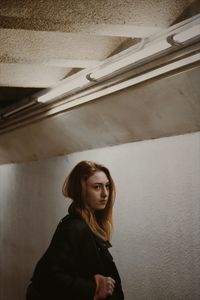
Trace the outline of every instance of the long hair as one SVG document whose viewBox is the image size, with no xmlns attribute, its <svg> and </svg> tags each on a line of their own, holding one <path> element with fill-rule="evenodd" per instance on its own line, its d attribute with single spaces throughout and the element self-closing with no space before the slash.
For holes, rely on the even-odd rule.
<svg viewBox="0 0 200 300">
<path fill-rule="evenodd" d="M 105 240 L 110 240 L 113 227 L 112 215 L 112 211 L 114 203 L 116 191 L 115 190 L 115 185 L 113 180 L 108 169 L 104 166 L 90 161 L 81 161 L 73 168 L 71 172 L 65 180 L 63 186 L 62 191 L 64 196 L 72 199 L 75 212 L 79 214 L 88 225 L 93 232 L 95 234 L 99 236 Z M 86 204 L 86 180 L 93 175 L 99 171 L 103 171 L 108 178 L 109 182 L 109 197 L 105 209 L 97 211 L 93 214 Z"/>
</svg>

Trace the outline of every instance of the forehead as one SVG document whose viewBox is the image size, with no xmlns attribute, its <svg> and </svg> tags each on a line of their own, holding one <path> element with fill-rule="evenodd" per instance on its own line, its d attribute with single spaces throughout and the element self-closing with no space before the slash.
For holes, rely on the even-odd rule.
<svg viewBox="0 0 200 300">
<path fill-rule="evenodd" d="M 86 180 L 88 181 L 86 182 L 91 183 L 105 183 L 109 182 L 109 180 L 106 174 L 102 171 L 98 171 L 96 172 Z"/>
</svg>

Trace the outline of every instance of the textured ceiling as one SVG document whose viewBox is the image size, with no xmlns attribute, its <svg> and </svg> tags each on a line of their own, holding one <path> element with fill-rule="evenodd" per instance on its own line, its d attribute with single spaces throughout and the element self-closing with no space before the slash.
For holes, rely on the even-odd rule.
<svg viewBox="0 0 200 300">
<path fill-rule="evenodd" d="M 0 114 L 14 104 L 20 103 L 23 98 L 29 97 L 42 90 L 56 85 L 59 81 L 84 69 L 92 67 L 107 58 L 126 49 L 146 37 L 199 13 L 200 2 L 189 0 L 134 0 L 98 0 L 56 0 L 35 1 L 29 0 L 1 0 L 0 11 Z M 104 97 L 102 101 L 96 101 L 59 116 L 42 121 L 0 136 L 0 163 L 5 163 L 36 159 L 92 148 L 175 134 L 200 130 L 200 124 L 196 121 L 199 110 L 199 93 L 195 76 L 199 75 L 199 69 L 185 74 L 173 78 L 178 87 L 170 87 L 173 81 L 167 79 L 154 84 L 150 87 L 130 88 L 114 95 Z M 168 102 L 167 94 L 172 90 L 176 97 L 173 102 Z M 195 91 L 192 97 L 188 95 L 186 87 L 190 88 L 194 84 Z M 101 143 L 94 132 L 89 132 L 93 127 L 101 138 Z M 148 92 L 155 101 L 147 102 Z M 96 119 L 95 115 L 96 111 L 103 114 Z M 139 107 L 135 107 L 141 100 L 143 104 Z M 170 114 L 172 118 L 172 123 L 167 118 Z M 135 92 L 134 101 L 130 102 Z M 182 102 L 181 98 L 184 93 L 185 95 Z M 108 112 L 104 111 L 108 105 Z M 135 118 L 133 122 L 132 112 Z M 133 113 L 136 108 L 137 114 Z M 187 83 L 189 78 L 190 86 Z"/>
<path fill-rule="evenodd" d="M 38 88 L 46 88 L 54 85 L 64 78 L 80 70 L 96 64 L 109 56 L 122 50 L 135 43 L 135 39 L 146 37 L 175 22 L 178 17 L 190 7 L 190 15 L 193 14 L 191 7 L 193 1 L 189 0 L 151 0 L 153 1 L 139 0 L 113 0 L 107 1 L 103 0 L 99 1 L 93 0 L 74 0 L 72 1 L 60 0 L 55 1 L 51 0 L 40 1 L 24 0 L 2 0 L 0 8 L 0 107 L 5 107 L 8 99 L 8 105 L 12 102 L 4 93 L 6 86 L 10 90 L 9 94 L 13 97 L 13 103 L 18 97 L 15 87 L 22 88 L 21 94 L 27 94 L 27 89 L 30 88 L 30 93 L 36 92 Z"/>
<path fill-rule="evenodd" d="M 190 0 L 177 0 L 173 1 L 169 0 L 153 0 L 149 1 L 143 0 L 112 0 L 108 1 L 102 0 L 98 1 L 90 0 L 56 0 L 58 1 L 48 0 L 43 1 L 21 0 L 16 1 L 10 0 L 1 0 L 1 13 L 7 23 L 13 21 L 12 25 L 14 28 L 15 20 L 22 24 L 27 24 L 27 19 L 30 19 L 28 23 L 36 28 L 36 20 L 38 20 L 37 30 L 41 30 L 41 26 L 45 23 L 46 24 L 45 31 L 49 20 L 50 24 L 47 30 L 52 30 L 52 26 L 57 24 L 57 31 L 76 32 L 81 30 L 82 26 L 107 24 L 121 24 L 153 26 L 167 26 L 173 22 L 175 18 L 181 14 L 185 8 L 194 2 Z"/>
</svg>

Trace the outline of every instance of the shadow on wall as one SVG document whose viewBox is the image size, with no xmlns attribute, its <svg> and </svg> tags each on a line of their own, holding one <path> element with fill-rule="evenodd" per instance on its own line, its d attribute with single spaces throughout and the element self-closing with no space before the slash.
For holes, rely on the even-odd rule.
<svg viewBox="0 0 200 300">
<path fill-rule="evenodd" d="M 68 203 L 61 194 L 61 190 L 65 174 L 64 165 L 61 160 L 54 159 L 42 162 L 38 162 L 25 164 L 5 165 L 0 167 L 0 175 L 3 180 L 1 182 L 2 186 L 0 187 L 2 199 L 0 206 L 1 214 L 1 242 L 3 246 L 3 254 L 1 257 L 1 299 L 12 299 L 19 300 L 24 299 L 25 290 L 34 268 L 36 262 L 48 245 L 57 224 L 67 209 Z"/>
</svg>

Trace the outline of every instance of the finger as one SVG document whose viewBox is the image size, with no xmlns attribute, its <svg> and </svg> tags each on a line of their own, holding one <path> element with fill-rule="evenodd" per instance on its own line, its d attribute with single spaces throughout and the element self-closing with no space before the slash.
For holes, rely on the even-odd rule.
<svg viewBox="0 0 200 300">
<path fill-rule="evenodd" d="M 110 277 L 110 281 L 109 281 L 111 286 L 114 288 L 115 284 L 115 280 L 111 278 Z"/>
<path fill-rule="evenodd" d="M 108 282 L 113 282 L 111 283 L 115 284 L 115 280 L 111 277 L 107 277 Z"/>
<path fill-rule="evenodd" d="M 113 294 L 113 290 L 114 290 L 115 283 L 114 279 L 113 279 L 110 277 L 108 277 L 107 280 L 107 286 L 108 294 L 111 295 Z"/>
<path fill-rule="evenodd" d="M 113 289 L 111 287 L 108 291 L 108 295 L 112 295 L 113 293 Z"/>
</svg>

